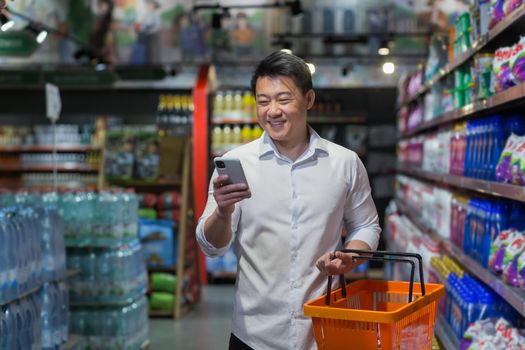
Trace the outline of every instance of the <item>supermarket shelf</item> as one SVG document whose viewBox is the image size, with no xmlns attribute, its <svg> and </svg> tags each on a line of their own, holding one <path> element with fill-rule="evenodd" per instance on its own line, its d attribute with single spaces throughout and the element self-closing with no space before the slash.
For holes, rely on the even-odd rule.
<svg viewBox="0 0 525 350">
<path fill-rule="evenodd" d="M 89 302 L 81 301 L 70 301 L 70 307 L 92 308 L 115 307 L 125 306 L 130 304 L 136 301 L 146 294 L 146 288 L 135 295 L 124 300 L 113 302 L 95 302 L 87 301 Z"/>
<path fill-rule="evenodd" d="M 258 124 L 257 119 L 254 119 L 250 120 L 224 120 L 216 121 L 212 120 L 211 125 L 249 125 Z"/>
<path fill-rule="evenodd" d="M 489 110 L 506 106 L 515 103 L 525 103 L 525 83 L 521 83 L 502 92 L 490 97 L 465 106 L 462 108 L 449 112 L 443 114 L 431 120 L 424 122 L 417 126 L 405 132 L 401 133 L 402 138 L 405 138 L 435 127 L 464 119 Z"/>
<path fill-rule="evenodd" d="M 154 273 L 157 272 L 173 273 L 174 274 L 176 273 L 177 267 L 175 266 L 166 268 L 160 267 L 147 267 L 148 272 Z"/>
<path fill-rule="evenodd" d="M 66 271 L 65 278 L 68 279 L 74 277 L 80 274 L 81 272 L 81 270 L 79 269 L 69 269 Z"/>
<path fill-rule="evenodd" d="M 152 317 L 174 317 L 174 311 L 160 310 L 150 310 L 149 312 L 149 316 Z"/>
<path fill-rule="evenodd" d="M 307 117 L 307 122 L 315 124 L 362 124 L 367 122 L 367 118 L 363 116 L 325 116 L 316 117 L 318 116 Z M 257 119 L 248 121 L 240 120 L 232 120 L 212 121 L 211 124 L 214 125 L 247 125 L 245 124 L 253 125 L 258 123 Z"/>
<path fill-rule="evenodd" d="M 445 174 L 438 174 L 422 170 L 414 167 L 406 166 L 399 166 L 397 170 L 401 173 L 412 176 L 417 178 L 431 181 L 477 192 L 514 200 L 518 201 L 525 202 L 525 187 L 516 185 L 483 180 L 467 177 L 457 176 Z"/>
<path fill-rule="evenodd" d="M 151 181 L 129 180 L 123 180 L 109 179 L 108 182 L 112 185 L 120 186 L 125 187 L 132 187 L 140 189 L 147 189 L 154 188 L 162 190 L 168 187 L 177 187 L 181 186 L 181 182 L 179 178 L 173 179 L 168 180 L 160 179 L 156 181 Z"/>
<path fill-rule="evenodd" d="M 396 199 L 396 204 L 399 210 L 403 213 L 423 232 L 430 235 L 434 241 L 439 242 L 450 256 L 451 256 L 468 271 L 492 289 L 513 307 L 523 316 L 525 316 L 525 291 L 505 284 L 500 278 L 480 265 L 479 263 L 463 253 L 463 251 L 448 240 L 441 237 L 434 231 L 426 226 L 420 219 L 420 215 L 401 200 Z"/>
<path fill-rule="evenodd" d="M 0 148 L 0 153 L 43 153 L 53 152 L 53 145 L 2 145 Z M 88 145 L 56 145 L 56 152 L 70 152 L 74 153 L 91 152 L 97 152 L 102 150 L 102 148 L 98 146 Z"/>
<path fill-rule="evenodd" d="M 493 44 L 495 39 L 504 32 L 511 29 L 511 28 L 520 26 L 525 19 L 525 4 L 521 4 L 519 8 L 515 9 L 512 13 L 499 23 L 486 34 L 474 42 L 469 49 L 444 67 L 438 71 L 438 73 L 424 84 L 414 95 L 408 98 L 405 102 L 400 105 L 400 108 L 413 102 L 430 90 L 433 85 L 444 77 L 452 72 L 457 68 L 465 63 L 477 53 L 484 49 L 486 49 L 489 44 Z"/>
<path fill-rule="evenodd" d="M 8 302 L 0 302 L 0 306 L 6 305 L 18 300 L 22 299 L 40 290 L 41 286 L 34 288 L 21 295 L 15 299 L 7 301 Z"/>
<path fill-rule="evenodd" d="M 363 124 L 367 122 L 367 117 L 363 116 L 328 116 L 324 117 L 307 117 L 307 122 L 315 124 Z"/>
<path fill-rule="evenodd" d="M 435 328 L 434 327 L 436 337 L 445 350 L 455 350 L 459 349 L 460 344 L 458 340 L 450 327 L 442 316 L 438 314 L 436 319 Z"/>
<path fill-rule="evenodd" d="M 0 172 L 53 172 L 54 168 L 52 164 L 19 165 L 17 164 L 5 164 L 0 167 Z M 71 163 L 63 163 L 57 165 L 57 172 L 98 172 L 99 168 L 98 165 L 87 164 Z"/>
</svg>

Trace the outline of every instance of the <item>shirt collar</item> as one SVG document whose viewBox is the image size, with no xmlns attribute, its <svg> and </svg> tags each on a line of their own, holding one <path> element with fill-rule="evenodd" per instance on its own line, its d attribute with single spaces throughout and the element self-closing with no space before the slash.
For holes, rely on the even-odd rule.
<svg viewBox="0 0 525 350">
<path fill-rule="evenodd" d="M 309 132 L 310 136 L 308 148 L 305 153 L 313 154 L 317 151 L 324 153 L 328 155 L 329 153 L 326 146 L 324 141 L 318 134 L 315 130 L 308 125 Z M 261 158 L 268 154 L 273 153 L 276 155 L 280 155 L 280 154 L 272 139 L 265 130 L 260 138 L 259 149 L 259 158 Z"/>
</svg>

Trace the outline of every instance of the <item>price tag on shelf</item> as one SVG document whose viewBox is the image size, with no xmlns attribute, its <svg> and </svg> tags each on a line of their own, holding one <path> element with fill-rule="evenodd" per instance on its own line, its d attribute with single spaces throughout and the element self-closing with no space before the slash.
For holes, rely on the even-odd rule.
<svg viewBox="0 0 525 350">
<path fill-rule="evenodd" d="M 61 112 L 62 106 L 60 94 L 59 89 L 56 85 L 48 83 L 46 85 L 46 115 L 51 121 L 56 122 L 59 118 Z"/>
</svg>

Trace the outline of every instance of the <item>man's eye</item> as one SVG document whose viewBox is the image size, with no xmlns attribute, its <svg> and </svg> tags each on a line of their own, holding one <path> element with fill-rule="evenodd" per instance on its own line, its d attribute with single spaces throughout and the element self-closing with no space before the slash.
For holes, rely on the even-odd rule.
<svg viewBox="0 0 525 350">
<path fill-rule="evenodd" d="M 279 102 L 281 104 L 287 104 L 292 100 L 288 99 L 280 99 Z"/>
<path fill-rule="evenodd" d="M 267 106 L 269 103 L 269 101 L 258 101 L 258 104 L 261 106 Z"/>
</svg>

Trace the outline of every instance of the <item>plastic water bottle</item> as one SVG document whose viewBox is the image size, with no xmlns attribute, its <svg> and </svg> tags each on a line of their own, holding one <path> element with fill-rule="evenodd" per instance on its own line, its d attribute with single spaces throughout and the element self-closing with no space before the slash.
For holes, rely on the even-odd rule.
<svg viewBox="0 0 525 350">
<path fill-rule="evenodd" d="M 40 291 L 41 313 L 42 344 L 42 350 L 50 349 L 54 349 L 54 327 L 55 325 L 53 311 L 55 307 L 55 302 L 54 298 L 55 296 L 52 291 L 49 283 L 45 283 Z"/>
<path fill-rule="evenodd" d="M 8 275 L 8 268 L 9 268 L 8 264 L 7 251 L 9 248 L 7 238 L 7 234 L 5 228 L 4 219 L 0 213 L 0 305 L 7 301 Z"/>
</svg>

